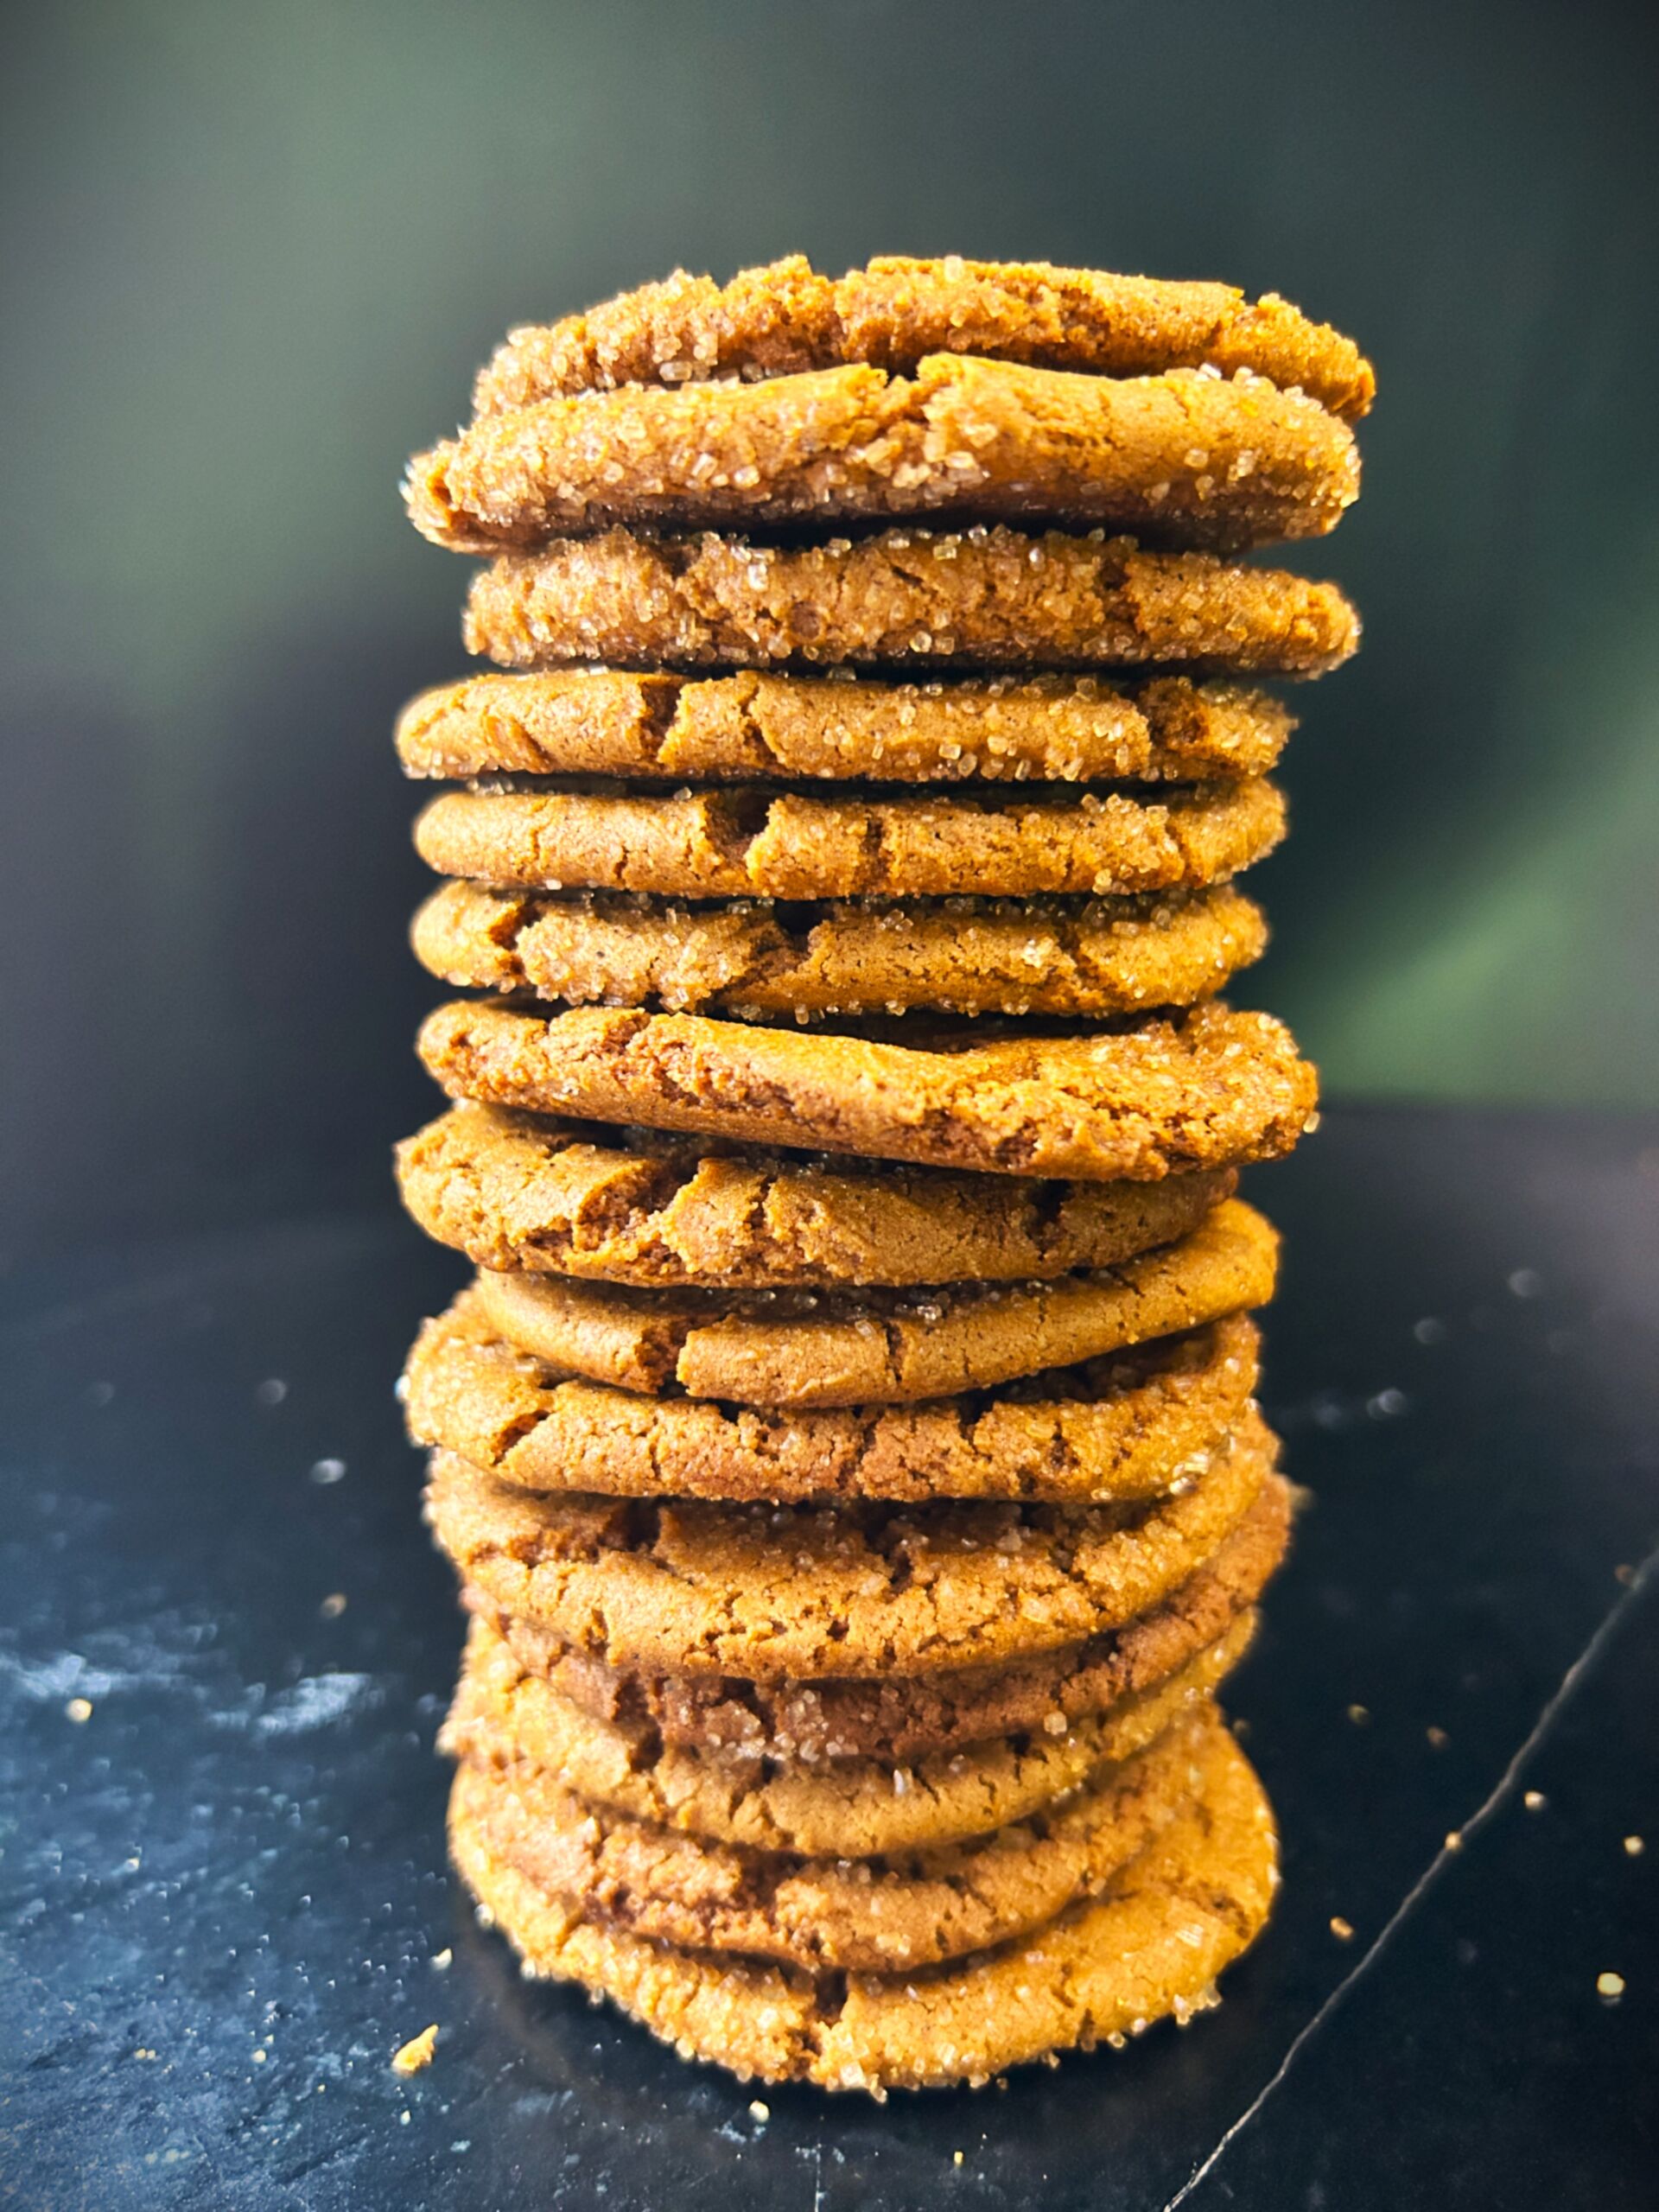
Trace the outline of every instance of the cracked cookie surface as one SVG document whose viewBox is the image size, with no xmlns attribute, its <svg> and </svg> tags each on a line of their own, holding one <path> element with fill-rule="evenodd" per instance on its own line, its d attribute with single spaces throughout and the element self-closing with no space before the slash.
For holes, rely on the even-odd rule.
<svg viewBox="0 0 1659 2212">
<path fill-rule="evenodd" d="M 581 1918 L 491 1851 L 479 1824 L 472 1770 L 459 1772 L 451 1803 L 450 1840 L 455 1863 L 486 1913 L 518 1949 L 527 1974 L 569 1980 L 610 1996 L 683 2055 L 714 2060 L 741 2075 L 872 2091 L 964 2081 L 982 2084 L 1009 2066 L 1139 2029 L 1171 2012 L 1183 2018 L 1214 2001 L 1214 1980 L 1265 1923 L 1276 1885 L 1276 1840 L 1270 1808 L 1251 1768 L 1224 1731 L 1216 1731 L 1195 1802 L 1171 1821 L 1097 1898 L 1072 1906 L 1030 1936 L 931 1970 L 831 1979 L 656 1943 Z"/>
<path fill-rule="evenodd" d="M 863 362 L 754 382 L 692 382 L 673 389 L 636 385 L 547 399 L 481 416 L 410 463 L 404 488 L 410 518 L 425 537 L 457 551 L 485 554 L 618 524 L 677 531 L 805 524 L 814 529 L 879 518 L 1007 519 L 1134 531 L 1167 544 L 1228 550 L 1327 533 L 1359 494 L 1359 459 L 1351 430 L 1313 399 L 1241 369 L 1232 378 L 1188 368 L 1122 379 L 938 353 L 903 376 Z"/>
<path fill-rule="evenodd" d="M 540 399 L 638 382 L 671 386 L 719 377 L 756 379 L 859 361 L 906 371 L 940 351 L 1122 377 L 1206 365 L 1226 375 L 1245 367 L 1281 386 L 1300 386 L 1337 415 L 1363 416 L 1374 397 L 1374 372 L 1351 340 L 1272 292 L 1253 302 L 1237 288 L 1212 282 L 1160 280 L 1058 265 L 883 256 L 836 279 L 815 270 L 803 255 L 743 270 L 726 284 L 681 270 L 556 322 L 515 328 L 478 377 L 474 397 L 479 415 L 518 408 Z"/>
<path fill-rule="evenodd" d="M 404 1205 L 425 1231 L 493 1271 L 519 1269 L 657 1287 L 759 1287 L 1048 1279 L 1083 1267 L 1108 1266 L 1183 1235 L 1232 1192 L 1236 1176 L 1227 1167 L 1175 1175 L 1157 1183 L 1042 1182 L 690 1141 L 664 1133 L 580 1123 L 463 1102 L 397 1147 L 397 1173 Z"/>
<path fill-rule="evenodd" d="M 505 1342 L 470 1291 L 419 1334 L 404 1372 L 405 1417 L 414 1442 L 454 1451 L 502 1480 L 531 1491 L 586 1491 L 607 1495 L 813 1502 L 861 1497 L 912 1503 L 934 1497 L 1007 1498 L 1071 1503 L 1157 1495 L 1237 1424 L 1257 1378 L 1256 1331 L 1241 1315 L 1184 1336 L 984 1393 L 898 1406 L 774 1413 L 677 1395 L 650 1396 L 568 1376 Z"/>
<path fill-rule="evenodd" d="M 905 1758 L 843 1758 L 815 1764 L 734 1758 L 667 1745 L 646 1722 L 603 1720 L 588 1714 L 522 1666 L 513 1648 L 483 1618 L 474 1619 L 455 1697 L 439 1738 L 448 1756 L 509 1772 L 534 1768 L 556 1772 L 576 1795 L 664 1829 L 753 1851 L 836 1858 L 909 1853 L 959 1843 L 1032 1818 L 1088 1783 L 1104 1769 L 1136 1753 L 1210 1696 L 1249 1647 L 1256 1617 L 1248 1609 L 1236 1614 L 1222 1634 L 1154 1680 L 1061 1729 L 978 1740 L 961 1749 Z"/>
<path fill-rule="evenodd" d="M 1358 619 L 1338 588 L 1283 570 L 1224 563 L 1209 554 L 1149 552 L 1130 537 L 1024 533 L 1001 524 L 943 533 L 906 529 L 810 545 L 780 545 L 711 533 L 664 540 L 613 529 L 592 538 L 556 540 L 534 552 L 504 556 L 474 576 L 462 632 L 467 650 L 512 668 L 555 668 L 571 662 L 644 663 L 684 669 L 789 665 L 919 669 L 1102 670 L 1176 664 L 1188 673 L 1313 675 L 1340 664 L 1357 648 Z"/>
<path fill-rule="evenodd" d="M 747 1020 L 903 1014 L 918 1008 L 974 1016 L 988 1014 L 1090 1019 L 1193 1003 L 1211 995 L 1265 950 L 1268 931 L 1260 907 L 1227 883 L 1198 892 L 1110 900 L 949 899 L 876 905 L 842 900 L 804 906 L 743 902 L 691 906 L 625 893 L 536 894 L 455 881 L 444 883 L 417 911 L 410 937 L 417 958 L 448 984 L 582 1003 L 724 1013 Z"/>
<path fill-rule="evenodd" d="M 1102 1269 L 1028 1285 L 957 1284 L 918 1290 L 781 1291 L 745 1294 L 695 1290 L 661 1292 L 584 1284 L 547 1274 L 480 1273 L 472 1290 L 474 1305 L 502 1338 L 562 1372 L 651 1395 L 670 1392 L 740 1404 L 796 1407 L 853 1407 L 938 1398 L 1082 1363 L 1267 1303 L 1274 1290 L 1279 1240 L 1263 1216 L 1232 1198 L 1177 1242 Z"/>
<path fill-rule="evenodd" d="M 1151 1744 L 1119 1764 L 1103 1767 L 1066 1798 L 1022 1821 L 962 1842 L 872 1858 L 845 1837 L 835 1853 L 815 1858 L 753 1850 L 694 1837 L 584 1800 L 548 1768 L 480 1765 L 467 1795 L 487 1847 L 550 1896 L 583 1915 L 660 1942 L 776 1961 L 810 1971 L 887 1972 L 935 1964 L 1022 1936 L 1103 1886 L 1194 1798 L 1220 1717 L 1205 1703 L 1173 1722 Z"/>
<path fill-rule="evenodd" d="M 993 1738 L 1024 1737 L 1064 1751 L 1081 1724 L 1164 1681 L 1230 1634 L 1282 1559 L 1290 1533 L 1290 1488 L 1274 1475 L 1230 1534 L 1162 1601 L 1121 1628 L 1021 1660 L 912 1674 L 793 1681 L 687 1673 L 645 1666 L 611 1666 L 542 1623 L 504 1613 L 480 1590 L 463 1588 L 463 1602 L 474 1617 L 493 1625 L 524 1671 L 580 1712 L 659 1751 L 715 1763 L 753 1789 L 754 1775 L 818 1768 L 844 1773 L 849 1759 L 879 1766 L 963 1752 Z"/>
<path fill-rule="evenodd" d="M 757 785 L 664 795 L 587 789 L 483 788 L 444 794 L 429 804 L 414 824 L 416 849 L 439 873 L 502 889 L 639 893 L 691 899 L 1014 898 L 1056 893 L 1117 897 L 1196 889 L 1226 880 L 1271 852 L 1285 831 L 1283 795 L 1262 779 L 1148 794 L 1117 791 L 1014 798 L 776 792 Z"/>
<path fill-rule="evenodd" d="M 439 1007 L 422 1027 L 418 1049 L 429 1074 L 452 1098 L 731 1139 L 1019 1176 L 1144 1180 L 1280 1156 L 1293 1147 L 1315 1107 L 1318 1078 L 1281 1022 L 1210 1002 L 1179 1018 L 1072 1036 L 925 1031 L 910 1045 L 831 1031 L 810 1032 L 635 1010 L 580 1008 L 545 1015 L 496 1001 L 462 1001 Z"/>
<path fill-rule="evenodd" d="M 532 1619 L 606 1663 L 772 1679 L 927 1672 L 1010 1661 L 1085 1640 L 1157 1606 L 1196 1571 L 1240 1522 L 1273 1472 L 1276 1440 L 1252 1410 L 1186 1489 L 1148 1502 L 1073 1507 L 950 1501 L 917 1505 L 780 1506 L 683 1500 L 658 1503 L 528 1492 L 505 1485 L 453 1452 L 433 1452 L 426 1501 L 433 1532 L 464 1581 L 508 1617 Z"/>
<path fill-rule="evenodd" d="M 405 773 L 420 778 L 467 779 L 495 773 L 612 775 L 650 781 L 866 779 L 880 784 L 1124 781 L 1178 784 L 1257 777 L 1274 766 L 1295 723 L 1287 707 L 1268 693 L 1224 680 L 1160 675 L 1112 681 L 1069 674 L 956 677 L 947 681 L 885 682 L 843 669 L 832 677 L 772 674 L 755 670 L 705 678 L 582 667 L 528 674 L 486 673 L 421 693 L 400 714 L 396 744 Z"/>
</svg>

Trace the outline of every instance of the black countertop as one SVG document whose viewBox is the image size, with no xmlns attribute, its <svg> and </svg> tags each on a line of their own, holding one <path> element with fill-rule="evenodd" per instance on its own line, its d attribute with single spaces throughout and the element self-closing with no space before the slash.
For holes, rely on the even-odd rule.
<svg viewBox="0 0 1659 2212">
<path fill-rule="evenodd" d="M 0 2201 L 37 2212 L 155 2208 L 1090 2208 L 1650 2207 L 1659 2196 L 1659 1128 L 1484 1116 L 1335 1113 L 1295 1158 L 1249 1185 L 1287 1232 L 1285 1288 L 1269 1319 L 1267 1402 L 1308 1500 L 1259 1646 L 1230 1689 L 1284 1827 L 1286 1886 L 1268 1936 L 1226 1981 L 1219 2012 L 986 2091 L 870 2102 L 748 2088 L 679 2063 L 619 2018 L 563 1991 L 524 1986 L 446 1877 L 435 1732 L 461 1641 L 448 1572 L 427 1546 L 391 1388 L 406 1340 L 461 1271 L 392 1216 L 327 1219 L 62 1263 L 3 1290 L 0 1564 Z M 393 2048 L 435 2020 L 435 2062 L 407 2081 L 389 2069 Z"/>
</svg>

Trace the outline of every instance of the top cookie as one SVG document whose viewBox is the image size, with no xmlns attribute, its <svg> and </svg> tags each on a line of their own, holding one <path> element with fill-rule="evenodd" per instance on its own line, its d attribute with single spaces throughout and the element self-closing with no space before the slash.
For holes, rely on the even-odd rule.
<svg viewBox="0 0 1659 2212">
<path fill-rule="evenodd" d="M 754 383 L 693 383 L 677 389 L 630 385 L 486 415 L 410 463 L 404 490 L 411 521 L 430 540 L 460 551 L 487 553 L 620 524 L 686 531 L 918 517 L 1019 520 L 1127 529 L 1165 544 L 1224 550 L 1326 533 L 1358 495 L 1359 462 L 1351 431 L 1315 401 L 1240 369 L 1230 381 L 1204 369 L 1116 379 L 941 353 L 925 358 L 910 378 L 855 364 Z"/>
<path fill-rule="evenodd" d="M 724 287 L 683 270 L 552 324 L 516 328 L 478 378 L 474 399 L 480 415 L 522 407 L 542 399 L 635 382 L 671 385 L 721 377 L 764 378 L 861 361 L 902 372 L 940 351 L 1124 377 L 1206 365 L 1227 374 L 1245 367 L 1283 387 L 1300 386 L 1334 413 L 1351 420 L 1365 414 L 1375 393 L 1373 370 L 1351 340 L 1270 292 L 1253 303 L 1234 287 L 1207 282 L 1173 282 L 1039 264 L 880 257 L 836 280 L 818 273 L 799 255 L 741 272 Z"/>
</svg>

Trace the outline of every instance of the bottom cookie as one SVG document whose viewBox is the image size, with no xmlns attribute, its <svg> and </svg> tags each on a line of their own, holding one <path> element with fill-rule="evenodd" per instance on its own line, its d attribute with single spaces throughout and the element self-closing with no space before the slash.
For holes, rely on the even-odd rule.
<svg viewBox="0 0 1659 2212">
<path fill-rule="evenodd" d="M 1276 1884 L 1276 1840 L 1270 1808 L 1252 1770 L 1225 1731 L 1216 1730 L 1205 1746 L 1196 1796 L 1097 1897 L 1074 1905 L 1032 1935 L 945 1966 L 906 1975 L 858 1974 L 823 1977 L 670 1946 L 579 1917 L 493 1851 L 472 1798 L 477 1778 L 459 1774 L 449 1814 L 452 1856 L 486 1918 L 509 1937 L 530 1976 L 571 1981 L 615 2001 L 683 2056 L 715 2062 L 741 2076 L 869 2091 L 986 2082 L 1013 2065 L 1136 2033 L 1166 2015 L 1183 2019 L 1215 2001 L 1214 1980 L 1265 1923 Z"/>
</svg>

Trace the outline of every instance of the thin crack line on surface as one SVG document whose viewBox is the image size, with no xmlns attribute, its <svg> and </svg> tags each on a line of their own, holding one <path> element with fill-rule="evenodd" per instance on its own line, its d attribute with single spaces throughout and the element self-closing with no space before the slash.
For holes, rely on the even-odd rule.
<svg viewBox="0 0 1659 2212">
<path fill-rule="evenodd" d="M 815 2145 L 815 2181 L 812 2212 L 823 2212 L 823 2145 L 821 2141 Z"/>
<path fill-rule="evenodd" d="M 1457 1841 L 1444 1844 L 1403 1896 L 1363 1955 L 1331 1992 L 1288 2044 L 1280 2063 L 1255 2097 L 1161 2210 L 1176 2212 L 1220 2163 L 1233 2143 L 1256 2119 L 1292 2070 L 1298 2058 L 1372 1967 L 1435 1883 L 1446 1866 L 1490 1822 L 1514 1795 L 1524 1770 L 1587 1675 L 1592 1672 L 1659 1567 L 1659 1546 L 1646 1554 L 1620 1599 L 1604 1617 L 1541 1711 L 1536 1720 L 1511 1756 L 1490 1794 L 1455 1833 Z"/>
</svg>

